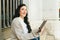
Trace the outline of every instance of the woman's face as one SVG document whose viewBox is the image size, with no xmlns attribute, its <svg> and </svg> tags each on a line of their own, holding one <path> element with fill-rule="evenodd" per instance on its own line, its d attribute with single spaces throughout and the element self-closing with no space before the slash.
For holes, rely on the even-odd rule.
<svg viewBox="0 0 60 40">
<path fill-rule="evenodd" d="M 22 6 L 20 9 L 20 16 L 24 18 L 25 17 L 27 13 L 27 9 L 26 6 Z"/>
</svg>

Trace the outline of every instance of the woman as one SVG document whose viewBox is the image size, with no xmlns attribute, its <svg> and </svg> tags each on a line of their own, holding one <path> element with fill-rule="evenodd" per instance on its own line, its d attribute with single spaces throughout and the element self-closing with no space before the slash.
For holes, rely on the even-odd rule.
<svg viewBox="0 0 60 40">
<path fill-rule="evenodd" d="M 15 15 L 12 22 L 11 27 L 13 34 L 15 37 L 16 38 L 19 40 L 40 40 L 38 29 L 39 30 L 38 28 L 37 30 L 35 29 L 37 31 L 33 31 L 30 26 L 28 21 L 28 17 L 27 8 L 25 4 L 22 4 L 19 6 L 18 7 L 16 10 Z M 15 40 L 14 37 L 13 39 Z"/>
</svg>

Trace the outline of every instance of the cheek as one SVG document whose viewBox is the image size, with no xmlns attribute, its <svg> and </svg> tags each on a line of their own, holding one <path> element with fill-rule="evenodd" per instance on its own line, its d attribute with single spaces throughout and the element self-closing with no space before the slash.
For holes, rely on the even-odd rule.
<svg viewBox="0 0 60 40">
<path fill-rule="evenodd" d="M 20 15 L 24 14 L 23 13 L 23 11 L 20 11 Z"/>
<path fill-rule="evenodd" d="M 20 10 L 21 15 L 22 14 L 26 14 L 28 12 L 25 10 Z"/>
<path fill-rule="evenodd" d="M 20 17 L 21 16 L 25 17 L 27 13 L 25 13 L 21 11 L 20 13 Z"/>
<path fill-rule="evenodd" d="M 24 11 L 20 11 L 21 15 L 23 12 Z"/>
<path fill-rule="evenodd" d="M 20 11 L 20 16 L 21 16 L 25 17 L 27 13 L 27 11 L 21 10 Z"/>
</svg>

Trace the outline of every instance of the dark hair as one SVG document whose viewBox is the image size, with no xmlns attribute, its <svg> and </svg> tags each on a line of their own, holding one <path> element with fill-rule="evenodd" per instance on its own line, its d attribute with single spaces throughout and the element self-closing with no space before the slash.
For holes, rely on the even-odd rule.
<svg viewBox="0 0 60 40">
<path fill-rule="evenodd" d="M 21 6 L 20 4 L 16 10 L 15 9 L 15 14 L 13 18 L 13 19 L 20 16 L 19 11 L 20 13 L 20 8 L 23 6 L 27 6 L 25 4 L 21 4 Z M 29 34 L 32 30 L 29 24 L 28 19 L 28 14 L 26 14 L 25 18 L 24 16 L 24 21 L 27 25 L 28 32 Z"/>
</svg>

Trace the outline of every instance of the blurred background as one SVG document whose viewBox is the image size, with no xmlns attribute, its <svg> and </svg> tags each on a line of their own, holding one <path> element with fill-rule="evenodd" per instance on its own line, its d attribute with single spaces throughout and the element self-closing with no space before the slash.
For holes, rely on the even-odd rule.
<svg viewBox="0 0 60 40">
<path fill-rule="evenodd" d="M 16 10 L 17 6 L 23 3 L 27 5 L 28 11 L 28 16 L 32 30 L 33 29 L 39 28 L 41 24 L 43 21 L 43 20 L 47 20 L 47 23 L 43 26 L 45 27 L 44 31 L 42 35 L 40 35 L 41 40 L 60 40 L 60 0 L 0 0 L 0 40 L 11 40 L 11 36 L 10 38 L 11 32 L 11 28 L 10 30 L 11 26 L 12 18 L 13 17 L 15 13 L 15 8 Z"/>
</svg>

